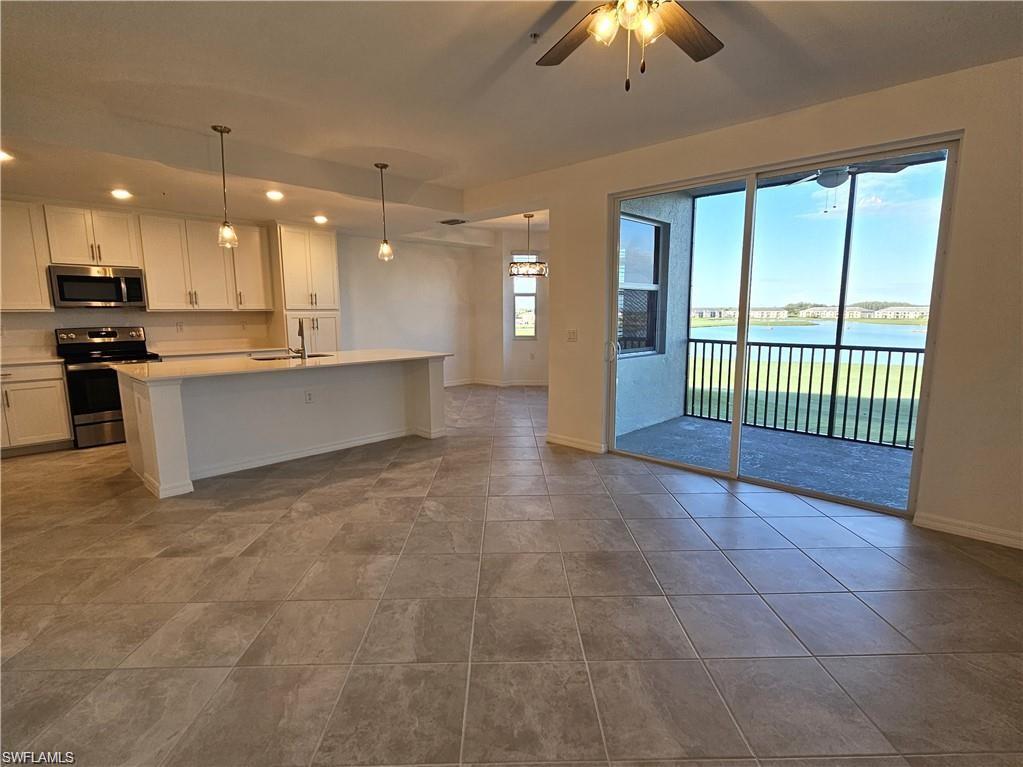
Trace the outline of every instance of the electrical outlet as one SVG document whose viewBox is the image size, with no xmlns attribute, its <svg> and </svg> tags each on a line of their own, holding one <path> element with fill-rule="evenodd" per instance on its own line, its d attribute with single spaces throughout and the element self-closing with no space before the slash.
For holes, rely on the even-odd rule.
<svg viewBox="0 0 1023 767">
<path fill-rule="evenodd" d="M 567 332 L 567 342 L 578 342 L 578 329 L 569 329 Z"/>
<path fill-rule="evenodd" d="M 183 333 L 184 331 L 184 323 L 181 321 L 177 321 L 175 324 L 176 332 L 179 333 Z"/>
<path fill-rule="evenodd" d="M 532 360 L 535 360 L 535 353 L 530 352 L 532 353 L 529 354 L 529 358 L 532 362 Z"/>
<path fill-rule="evenodd" d="M 313 404 L 313 393 L 308 390 L 304 392 L 304 400 L 305 404 Z"/>
</svg>

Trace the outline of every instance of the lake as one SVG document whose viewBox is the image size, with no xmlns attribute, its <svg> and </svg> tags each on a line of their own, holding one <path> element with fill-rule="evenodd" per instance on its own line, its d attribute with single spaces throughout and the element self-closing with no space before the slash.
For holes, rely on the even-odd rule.
<svg viewBox="0 0 1023 767">
<path fill-rule="evenodd" d="M 845 323 L 843 345 L 890 347 L 923 349 L 926 339 L 926 325 L 867 323 L 850 320 Z M 816 320 L 814 325 L 749 325 L 749 340 L 756 342 L 817 344 L 834 344 L 837 320 Z M 691 338 L 695 340 L 735 340 L 737 328 L 732 326 L 724 326 L 692 328 Z"/>
</svg>

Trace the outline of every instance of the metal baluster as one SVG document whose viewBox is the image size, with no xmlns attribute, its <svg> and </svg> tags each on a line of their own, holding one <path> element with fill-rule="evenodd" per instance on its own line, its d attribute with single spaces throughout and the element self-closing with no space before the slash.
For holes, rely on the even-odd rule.
<svg viewBox="0 0 1023 767">
<path fill-rule="evenodd" d="M 865 349 L 861 349 L 861 366 L 858 377 L 858 384 L 856 405 L 855 412 L 854 432 L 853 439 L 858 441 L 858 433 L 862 393 L 863 377 L 865 366 Z"/>
<path fill-rule="evenodd" d="M 731 420 L 731 396 L 733 387 L 732 376 L 732 360 L 736 346 L 733 344 L 727 344 L 728 351 L 726 381 L 726 393 L 725 398 L 726 404 L 725 408 L 726 412 L 726 420 Z"/>
<path fill-rule="evenodd" d="M 880 431 L 878 440 L 878 444 L 883 444 L 884 440 L 884 433 L 887 404 L 887 400 L 889 384 L 892 352 L 888 349 L 887 357 L 883 395 L 881 416 Z"/>
<path fill-rule="evenodd" d="M 896 404 L 894 420 L 894 425 L 892 439 L 892 444 L 894 447 L 897 440 L 897 432 L 898 428 L 901 399 L 905 362 L 905 351 L 901 352 L 899 378 L 896 394 Z"/>
<path fill-rule="evenodd" d="M 786 391 L 785 395 L 784 422 L 784 429 L 788 430 L 789 421 L 788 420 L 791 383 L 791 374 L 793 366 L 793 359 L 792 361 L 794 347 L 789 347 L 789 356 L 788 367 L 786 371 Z"/>
<path fill-rule="evenodd" d="M 870 395 L 870 400 L 868 408 L 868 417 L 866 441 L 870 443 L 873 418 L 873 412 L 875 399 L 876 381 L 878 369 L 878 357 L 879 351 L 875 349 L 874 354 Z"/>
<path fill-rule="evenodd" d="M 780 402 L 780 375 L 782 364 L 782 348 L 778 346 L 778 360 L 776 374 L 775 395 L 774 412 L 773 427 L 777 428 L 778 411 Z"/>
<path fill-rule="evenodd" d="M 847 365 L 847 375 L 843 399 L 842 434 L 843 439 L 846 435 L 847 419 L 851 378 L 852 358 L 852 351 L 850 348 Z"/>
<path fill-rule="evenodd" d="M 912 383 L 910 393 L 909 413 L 906 436 L 905 447 L 909 448 L 911 439 L 913 418 L 914 406 L 917 400 L 916 391 L 917 374 L 920 362 L 920 352 L 915 352 L 913 375 Z"/>
<path fill-rule="evenodd" d="M 762 347 L 757 344 L 757 365 L 756 382 L 754 392 L 754 400 L 753 423 L 754 426 L 758 425 L 759 405 L 760 379 L 762 363 Z"/>
<path fill-rule="evenodd" d="M 802 380 L 801 380 L 803 365 L 803 359 L 805 347 L 799 347 L 800 351 L 797 374 L 797 389 L 795 403 L 794 423 L 793 430 L 798 432 L 799 412 L 800 399 L 802 391 Z"/>
</svg>

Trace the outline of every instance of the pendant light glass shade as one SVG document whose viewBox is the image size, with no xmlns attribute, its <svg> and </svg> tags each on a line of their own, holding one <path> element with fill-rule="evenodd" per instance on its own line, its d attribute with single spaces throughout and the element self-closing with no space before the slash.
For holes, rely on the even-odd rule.
<svg viewBox="0 0 1023 767">
<path fill-rule="evenodd" d="M 214 125 L 210 128 L 220 136 L 221 161 L 222 169 L 222 185 L 224 220 L 218 230 L 218 246 L 226 248 L 236 248 L 239 244 L 236 231 L 228 219 L 227 200 L 226 169 L 224 147 L 224 136 L 232 131 L 228 126 L 220 125 Z"/>
<path fill-rule="evenodd" d="M 549 277 L 549 263 L 539 260 L 539 252 L 531 250 L 531 219 L 535 217 L 533 213 L 522 214 L 527 223 L 527 247 L 525 251 L 512 251 L 513 260 L 509 263 L 508 274 L 512 277 Z"/>
<path fill-rule="evenodd" d="M 390 167 L 387 163 L 375 163 L 374 166 L 378 169 L 380 176 L 380 190 L 382 214 L 383 236 L 378 251 L 378 259 L 383 262 L 391 262 L 394 258 L 394 252 L 392 247 L 387 238 L 386 219 L 386 208 L 384 186 L 384 171 Z"/>
</svg>

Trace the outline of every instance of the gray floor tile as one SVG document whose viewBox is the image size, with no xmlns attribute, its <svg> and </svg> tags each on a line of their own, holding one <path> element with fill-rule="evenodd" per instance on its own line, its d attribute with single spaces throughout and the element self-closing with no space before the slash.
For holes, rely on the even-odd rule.
<svg viewBox="0 0 1023 767">
<path fill-rule="evenodd" d="M 466 681 L 466 664 L 415 665 L 353 666 L 335 711 L 328 724 L 313 764 L 320 765 L 376 764 L 380 765 L 446 763 L 458 762 Z"/>
<path fill-rule="evenodd" d="M 717 550 L 716 546 L 693 519 L 632 519 L 627 523 L 641 549 L 648 552 L 659 551 Z"/>
<path fill-rule="evenodd" d="M 295 587 L 289 598 L 318 600 L 341 599 L 367 599 L 381 596 L 398 558 L 391 555 L 333 555 L 317 559 Z"/>
<path fill-rule="evenodd" d="M 118 557 L 122 558 L 153 557 L 179 540 L 182 535 L 194 526 L 190 524 L 136 524 L 119 530 L 105 537 L 101 542 L 84 548 L 74 555 L 78 557 Z"/>
<path fill-rule="evenodd" d="M 611 760 L 640 759 L 670 759 L 700 757 L 731 757 L 749 755 L 748 750 L 701 664 L 696 661 L 650 661 L 646 662 L 595 662 L 590 664 L 594 687 Z"/>
<path fill-rule="evenodd" d="M 232 557 L 237 555 L 269 528 L 269 524 L 227 524 L 212 522 L 207 522 L 194 527 L 181 535 L 169 546 L 159 553 L 160 557 Z"/>
<path fill-rule="evenodd" d="M 712 540 L 722 549 L 752 549 L 793 548 L 793 544 L 780 534 L 763 520 L 755 517 L 741 518 L 701 518 L 696 521 Z"/>
<path fill-rule="evenodd" d="M 90 601 L 150 560 L 141 558 L 124 559 L 116 558 L 100 558 L 96 559 L 72 559 L 59 563 L 17 590 L 11 591 L 4 590 L 4 604 L 29 604 L 85 603 Z"/>
<path fill-rule="evenodd" d="M 753 589 L 723 554 L 717 551 L 688 551 L 684 552 L 649 552 L 647 559 L 666 594 L 736 594 L 753 593 Z"/>
<path fill-rule="evenodd" d="M 491 553 L 560 552 L 557 530 L 553 521 L 496 521 L 498 522 L 487 522 L 482 551 Z"/>
<path fill-rule="evenodd" d="M 469 598 L 459 599 L 382 600 L 371 622 L 361 649 L 356 659 L 357 663 L 404 663 L 463 662 L 468 660 L 470 633 L 472 628 L 474 599 Z"/>
<path fill-rule="evenodd" d="M 483 522 L 437 522 L 420 520 L 414 525 L 405 545 L 405 552 L 411 554 L 456 554 L 479 553 L 483 530 Z"/>
<path fill-rule="evenodd" d="M 809 518 L 771 518 L 768 523 L 798 547 L 805 548 L 824 548 L 868 546 L 871 545 L 831 519 L 821 517 Z"/>
<path fill-rule="evenodd" d="M 487 499 L 486 514 L 487 521 L 541 520 L 554 518 L 550 500 L 547 495 L 541 496 L 528 496 L 492 497 Z"/>
<path fill-rule="evenodd" d="M 689 515 L 695 518 L 710 517 L 756 517 L 755 512 L 732 495 L 718 492 L 708 493 L 677 493 L 673 496 L 683 507 Z"/>
<path fill-rule="evenodd" d="M 218 559 L 204 573 L 205 582 L 191 596 L 192 600 L 201 602 L 220 601 L 277 601 L 286 598 L 301 578 L 310 568 L 315 560 L 311 557 L 300 556 L 266 557 L 236 557 L 232 559 Z"/>
<path fill-rule="evenodd" d="M 479 585 L 479 597 L 488 597 L 566 596 L 569 592 L 562 555 L 555 553 L 527 553 L 523 554 L 483 554 Z"/>
<path fill-rule="evenodd" d="M 586 655 L 589 660 L 649 660 L 694 658 L 695 653 L 666 600 L 662 597 L 589 597 L 575 599 L 575 610 Z"/>
<path fill-rule="evenodd" d="M 734 658 L 790 656 L 806 656 L 807 652 L 791 632 L 757 595 L 706 595 L 702 596 L 672 596 L 670 601 L 701 658 Z"/>
<path fill-rule="evenodd" d="M 805 553 L 809 556 L 847 588 L 851 590 L 896 590 L 926 588 L 931 584 L 929 580 L 914 573 L 884 552 L 871 548 L 850 548 L 806 549 Z"/>
<path fill-rule="evenodd" d="M 1018 683 L 1023 667 L 1020 656 L 1001 655 L 935 656 L 889 656 L 830 658 L 821 660 L 828 670 L 901 752 L 912 753 L 999 751 L 1023 751 L 1023 694 Z"/>
<path fill-rule="evenodd" d="M 581 663 L 517 663 L 513 664 L 474 664 L 470 684 L 463 757 L 468 762 L 524 762 L 604 759 L 605 755 L 585 666 Z"/>
<path fill-rule="evenodd" d="M 166 757 L 181 734 L 212 696 L 227 674 L 229 669 L 138 669 L 113 671 L 83 699 L 43 734 L 33 745 L 34 750 L 72 751 L 75 755 L 75 764 L 87 767 L 114 767 L 120 765 L 156 765 Z"/>
<path fill-rule="evenodd" d="M 708 666 L 757 756 L 793 756 L 882 754 L 895 752 L 890 743 L 814 659 L 710 660 Z"/>
<path fill-rule="evenodd" d="M 1019 585 L 1010 578 L 1006 578 L 987 566 L 962 552 L 951 547 L 940 548 L 928 547 L 884 547 L 883 551 L 927 582 L 929 588 L 1000 589 L 1020 593 Z"/>
<path fill-rule="evenodd" d="M 953 537 L 914 526 L 910 520 L 884 514 L 852 516 L 835 518 L 839 523 L 874 546 L 883 547 L 946 546 Z"/>
<path fill-rule="evenodd" d="M 625 474 L 621 475 L 602 474 L 601 478 L 608 491 L 614 496 L 633 494 L 658 494 L 663 493 L 667 490 L 662 483 L 655 476 L 648 474 Z"/>
<path fill-rule="evenodd" d="M 797 550 L 785 549 L 754 550 L 730 550 L 727 555 L 730 560 L 760 593 L 829 592 L 842 592 L 847 590 L 805 554 Z"/>
<path fill-rule="evenodd" d="M 328 544 L 323 553 L 327 555 L 344 553 L 376 555 L 400 553 L 412 526 L 407 523 L 385 523 L 347 522 L 342 524 Z"/>
<path fill-rule="evenodd" d="M 619 509 L 608 495 L 552 495 L 550 498 L 553 514 L 556 519 L 620 519 Z"/>
<path fill-rule="evenodd" d="M 1023 753 L 1001 754 L 988 754 L 933 755 L 925 756 L 909 756 L 905 758 L 905 764 L 909 767 L 1019 767 L 1023 762 Z"/>
<path fill-rule="evenodd" d="M 124 660 L 121 665 L 126 668 L 186 666 L 229 666 L 235 663 L 267 622 L 277 605 L 264 602 L 246 602 L 242 603 L 195 603 L 186 605 Z"/>
<path fill-rule="evenodd" d="M 275 668 L 237 668 L 232 671 L 210 703 L 181 738 L 166 764 L 172 765 L 194 765 L 198 767 L 304 767 L 309 763 L 344 678 L 345 669 L 338 667 L 279 667 Z"/>
<path fill-rule="evenodd" d="M 490 472 L 491 476 L 536 476 L 543 475 L 543 469 L 540 460 L 500 460 L 494 461 L 490 464 Z"/>
<path fill-rule="evenodd" d="M 857 592 L 862 600 L 921 649 L 926 652 L 1023 652 L 1023 597 L 1007 592 L 993 591 L 951 590 L 942 591 Z"/>
<path fill-rule="evenodd" d="M 678 473 L 659 477 L 669 492 L 676 493 L 723 493 L 727 492 L 714 478 L 696 473 Z"/>
<path fill-rule="evenodd" d="M 675 497 L 667 493 L 654 493 L 652 494 L 638 494 L 618 495 L 615 501 L 622 517 L 627 519 L 636 518 L 685 518 L 689 516 Z"/>
<path fill-rule="evenodd" d="M 478 554 L 454 554 L 420 555 L 403 554 L 400 558 L 384 594 L 385 598 L 458 597 L 473 597 L 476 593 L 480 558 Z"/>
<path fill-rule="evenodd" d="M 6 662 L 4 670 L 27 669 L 75 669 L 114 668 L 140 644 L 167 622 L 183 606 L 176 604 L 119 605 L 90 605 L 59 606 L 51 617 L 17 654 Z"/>
<path fill-rule="evenodd" d="M 508 661 L 582 660 L 582 653 L 571 600 L 567 598 L 534 598 L 481 599 L 477 601 L 472 653 L 473 662 Z"/>
<path fill-rule="evenodd" d="M 208 582 L 209 574 L 231 559 L 225 558 L 185 557 L 164 558 L 146 559 L 142 565 L 124 576 L 107 589 L 94 596 L 92 601 L 104 603 L 184 602 L 189 601 L 199 588 Z"/>
<path fill-rule="evenodd" d="M 311 520 L 283 521 L 276 522 L 242 552 L 243 556 L 274 557 L 299 555 L 316 556 L 323 551 L 340 525 L 336 520 L 320 518 Z"/>
<path fill-rule="evenodd" d="M 507 476 L 490 478 L 489 496 L 533 496 L 544 495 L 548 492 L 545 478 L 541 476 Z"/>
<path fill-rule="evenodd" d="M 633 537 L 623 521 L 608 519 L 596 520 L 559 520 L 555 523 L 561 550 L 565 552 L 629 551 L 637 551 Z"/>
<path fill-rule="evenodd" d="M 608 492 L 604 484 L 598 476 L 594 475 L 576 475 L 550 476 L 546 478 L 548 491 L 551 496 L 574 495 L 607 496 Z"/>
<path fill-rule="evenodd" d="M 486 503 L 486 497 L 443 497 L 441 498 L 427 498 L 422 504 L 420 519 L 442 522 L 475 521 L 482 521 L 485 515 Z"/>
<path fill-rule="evenodd" d="M 374 600 L 341 600 L 337 601 L 296 601 L 283 603 L 252 642 L 239 661 L 239 665 L 313 665 L 342 664 L 352 660 L 365 632 L 376 605 Z"/>
<path fill-rule="evenodd" d="M 749 493 L 741 492 L 736 494 L 737 498 L 761 517 L 817 517 L 822 516 L 821 512 L 811 506 L 795 495 L 783 492 L 768 493 L 762 492 L 755 492 Z"/>
<path fill-rule="evenodd" d="M 628 552 L 584 552 L 563 554 L 565 567 L 574 596 L 659 595 L 661 591 L 641 554 Z"/>
<path fill-rule="evenodd" d="M 855 655 L 913 653 L 918 649 L 852 594 L 834 593 L 830 594 L 776 594 L 763 597 L 813 655 Z"/>
<path fill-rule="evenodd" d="M 32 739 L 65 713 L 107 676 L 108 670 L 65 670 L 61 671 L 34 671 L 4 672 L 0 677 L 2 732 L 2 750 L 7 751 L 27 751 Z"/>
<path fill-rule="evenodd" d="M 67 610 L 63 610 L 54 605 L 14 605 L 3 608 L 0 624 L 0 657 L 5 661 L 15 655 L 35 640 L 59 615 L 63 617 L 67 614 Z"/>
<path fill-rule="evenodd" d="M 354 522 L 400 523 L 412 523 L 420 509 L 426 504 L 419 498 L 370 498 L 342 504 L 342 510 L 345 521 Z"/>
</svg>

